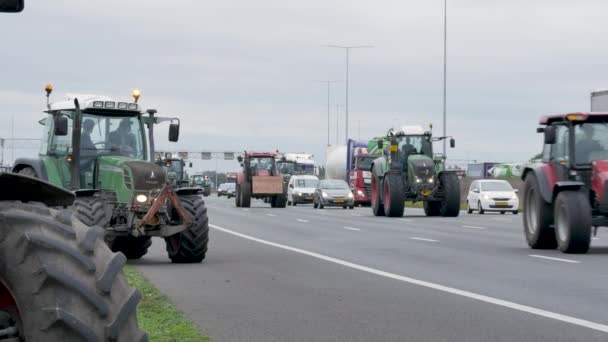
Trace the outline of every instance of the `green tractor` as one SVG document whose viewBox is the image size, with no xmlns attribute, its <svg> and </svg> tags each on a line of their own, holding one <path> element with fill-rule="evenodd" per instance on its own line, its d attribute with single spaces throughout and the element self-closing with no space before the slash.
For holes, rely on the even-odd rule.
<svg viewBox="0 0 608 342">
<path fill-rule="evenodd" d="M 459 215 L 460 207 L 460 185 L 457 173 L 445 169 L 445 158 L 441 155 L 434 156 L 432 142 L 446 139 L 449 137 L 441 137 L 433 138 L 430 130 L 426 132 L 421 126 L 405 126 L 397 130 L 392 129 L 384 136 L 370 140 L 368 146 L 369 154 L 382 154 L 382 156 L 374 160 L 371 167 L 372 176 L 371 183 L 371 202 L 374 215 L 379 216 L 399 217 L 403 216 L 405 201 L 423 201 L 425 215 L 432 216 L 455 217 Z M 455 141 L 450 137 L 450 147 L 455 147 Z"/>
<path fill-rule="evenodd" d="M 178 158 L 174 158 L 169 155 L 168 154 L 165 158 L 156 160 L 156 164 L 162 167 L 166 174 L 168 181 L 172 183 L 174 187 L 178 188 L 182 188 L 189 187 L 190 185 L 189 177 L 185 169 L 187 163 L 182 159 Z M 189 164 L 192 166 L 192 163 Z"/>
<path fill-rule="evenodd" d="M 155 116 L 156 110 L 152 109 L 142 112 L 138 103 L 139 91 L 133 91 L 134 102 L 118 102 L 106 97 L 86 95 L 68 97 L 67 101 L 49 103 L 49 97 L 53 88 L 47 86 L 47 117 L 41 121 L 46 139 L 43 143 L 39 157 L 34 159 L 17 159 L 12 172 L 42 179 L 50 183 L 73 191 L 76 196 L 73 206 L 75 216 L 88 226 L 101 226 L 105 232 L 105 241 L 114 252 L 122 252 L 128 259 L 138 259 L 145 255 L 154 236 L 164 238 L 169 258 L 175 263 L 190 263 L 201 262 L 205 257 L 208 241 L 208 221 L 206 208 L 202 199 L 193 188 L 176 188 L 166 180 L 166 175 L 162 167 L 154 163 L 154 126 L 159 123 L 169 121 L 169 141 L 177 142 L 179 134 L 179 119 Z M 146 140 L 145 128 L 149 136 Z"/>
<path fill-rule="evenodd" d="M 195 175 L 191 176 L 190 182 L 190 186 L 199 189 L 199 191 L 204 195 L 202 196 L 208 197 L 211 193 L 211 182 L 208 176 L 199 174 L 200 175 Z"/>
</svg>

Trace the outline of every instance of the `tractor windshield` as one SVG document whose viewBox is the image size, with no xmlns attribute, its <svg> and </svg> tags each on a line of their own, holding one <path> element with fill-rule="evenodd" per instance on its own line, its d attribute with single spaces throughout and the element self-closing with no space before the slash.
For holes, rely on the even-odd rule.
<svg viewBox="0 0 608 342">
<path fill-rule="evenodd" d="M 275 164 L 274 161 L 274 157 L 251 157 L 249 163 L 251 174 L 255 176 L 260 175 L 268 174 L 273 175 L 274 173 L 274 168 Z"/>
<path fill-rule="evenodd" d="M 145 151 L 143 143 L 143 134 L 141 126 L 137 116 L 131 116 L 127 117 L 121 116 L 103 116 L 84 113 L 82 121 L 81 149 L 83 153 L 87 152 L 102 152 L 106 154 L 115 154 L 127 156 L 138 159 L 145 159 Z"/>
<path fill-rule="evenodd" d="M 596 160 L 608 160 L 608 123 L 602 122 L 596 122 L 592 123 L 587 123 L 576 125 L 574 129 L 575 141 L 575 156 L 577 165 L 587 165 Z"/>
<path fill-rule="evenodd" d="M 408 155 L 417 154 L 423 154 L 427 156 L 432 157 L 432 143 L 429 135 L 410 135 L 406 136 L 400 137 L 399 142 L 399 150 L 403 153 Z"/>
<path fill-rule="evenodd" d="M 278 169 L 281 174 L 284 175 L 293 175 L 295 172 L 295 168 L 294 163 L 290 162 L 277 162 Z"/>
</svg>

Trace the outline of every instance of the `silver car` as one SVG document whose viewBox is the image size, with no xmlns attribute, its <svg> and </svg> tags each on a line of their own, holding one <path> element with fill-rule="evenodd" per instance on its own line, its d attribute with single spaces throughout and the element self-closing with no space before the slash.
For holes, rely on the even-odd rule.
<svg viewBox="0 0 608 342">
<path fill-rule="evenodd" d="M 351 190 L 346 182 L 342 180 L 321 180 L 318 184 L 314 192 L 313 207 L 316 208 L 322 209 L 327 206 L 332 206 L 354 209 L 354 197 Z"/>
</svg>

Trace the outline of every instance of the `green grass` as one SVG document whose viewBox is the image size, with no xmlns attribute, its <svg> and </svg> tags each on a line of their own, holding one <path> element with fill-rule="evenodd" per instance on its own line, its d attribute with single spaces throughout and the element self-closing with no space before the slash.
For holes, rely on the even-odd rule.
<svg viewBox="0 0 608 342">
<path fill-rule="evenodd" d="M 209 341 L 208 337 L 202 335 L 194 324 L 170 302 L 168 298 L 164 295 L 147 280 L 132 266 L 126 265 L 123 270 L 130 285 L 139 289 L 142 294 L 142 300 L 138 307 L 138 320 L 140 328 L 147 332 L 151 342 L 196 342 Z"/>
</svg>

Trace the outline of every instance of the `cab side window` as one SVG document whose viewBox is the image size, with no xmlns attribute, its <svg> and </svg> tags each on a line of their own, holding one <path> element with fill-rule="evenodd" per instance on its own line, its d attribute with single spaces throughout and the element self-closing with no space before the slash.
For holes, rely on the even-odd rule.
<svg viewBox="0 0 608 342">
<path fill-rule="evenodd" d="M 569 142 L 568 129 L 564 126 L 560 125 L 556 127 L 556 141 L 551 150 L 551 161 L 567 161 L 569 158 L 569 151 L 568 146 Z"/>
</svg>

